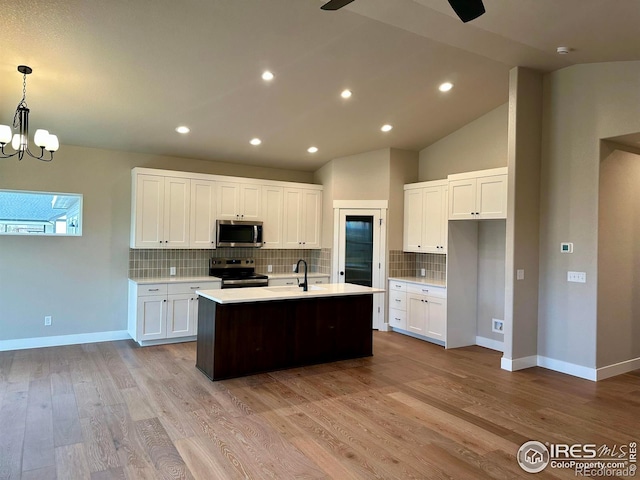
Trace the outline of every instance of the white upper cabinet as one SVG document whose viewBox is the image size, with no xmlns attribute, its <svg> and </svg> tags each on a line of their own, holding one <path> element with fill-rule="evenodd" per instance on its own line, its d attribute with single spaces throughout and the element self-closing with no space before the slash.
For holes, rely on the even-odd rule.
<svg viewBox="0 0 640 480">
<path fill-rule="evenodd" d="M 131 244 L 132 248 L 187 248 L 189 244 L 189 218 L 190 196 L 190 179 L 141 174 L 136 177 L 134 183 L 134 207 L 132 212 L 134 228 L 132 232 Z"/>
<path fill-rule="evenodd" d="M 446 253 L 447 219 L 447 191 L 448 181 L 434 181 L 405 185 L 404 204 L 404 219 L 403 250 L 408 252 L 429 253 Z"/>
<path fill-rule="evenodd" d="M 283 244 L 283 248 L 312 249 L 320 249 L 321 241 L 322 203 L 322 194 L 321 190 L 298 188 L 284 188 Z"/>
<path fill-rule="evenodd" d="M 310 184 L 263 180 L 151 169 L 135 167 L 132 171 L 132 221 L 130 248 L 173 248 L 216 249 L 216 219 L 232 220 L 262 221 L 264 248 L 319 249 L 321 244 L 322 206 L 322 186 Z"/>
<path fill-rule="evenodd" d="M 283 187 L 275 186 L 262 186 L 262 193 L 263 229 L 263 248 L 283 248 L 283 209 L 284 205 L 283 194 Z"/>
<path fill-rule="evenodd" d="M 449 220 L 470 219 L 506 219 L 507 201 L 507 167 L 501 168 L 451 175 L 449 175 Z"/>
<path fill-rule="evenodd" d="M 190 230 L 190 248 L 209 249 L 215 249 L 216 223 L 216 205 L 215 182 L 207 180 L 191 180 Z"/>
<path fill-rule="evenodd" d="M 228 182 L 218 182 L 217 187 L 218 208 L 217 219 L 235 220 L 262 220 L 261 209 L 261 205 L 262 189 L 260 184 L 247 184 Z"/>
</svg>

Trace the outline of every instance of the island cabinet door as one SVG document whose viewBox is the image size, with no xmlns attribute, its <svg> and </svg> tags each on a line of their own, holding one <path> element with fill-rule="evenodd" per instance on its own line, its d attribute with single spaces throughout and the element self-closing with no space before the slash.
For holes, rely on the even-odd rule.
<svg viewBox="0 0 640 480">
<path fill-rule="evenodd" d="M 213 370 L 215 379 L 229 378 L 283 368 L 287 365 L 288 348 L 286 342 L 287 334 L 286 315 L 279 306 L 280 302 L 265 302 L 260 304 L 260 309 L 256 308 L 255 304 L 246 304 L 216 305 L 214 338 L 224 338 L 224 342 L 216 342 L 213 354 Z"/>
</svg>

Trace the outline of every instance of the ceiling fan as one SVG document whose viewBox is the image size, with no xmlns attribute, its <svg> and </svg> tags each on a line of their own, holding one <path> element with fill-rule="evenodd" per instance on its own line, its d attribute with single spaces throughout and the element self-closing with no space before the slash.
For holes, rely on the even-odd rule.
<svg viewBox="0 0 640 480">
<path fill-rule="evenodd" d="M 466 23 L 480 16 L 485 13 L 485 9 L 482 0 L 448 0 L 450 5 L 461 20 Z M 324 10 L 337 10 L 345 6 L 354 1 L 355 0 L 330 0 L 320 8 Z"/>
</svg>

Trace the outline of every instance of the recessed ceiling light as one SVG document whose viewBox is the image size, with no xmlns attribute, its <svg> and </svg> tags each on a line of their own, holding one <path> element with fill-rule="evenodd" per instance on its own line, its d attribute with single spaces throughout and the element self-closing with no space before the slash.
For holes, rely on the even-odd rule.
<svg viewBox="0 0 640 480">
<path fill-rule="evenodd" d="M 182 134 L 186 134 L 190 132 L 190 128 L 186 126 L 180 126 L 176 128 L 175 131 Z"/>
<path fill-rule="evenodd" d="M 341 92 L 341 97 L 345 99 L 347 99 L 351 97 L 352 96 L 352 92 L 348 89 L 346 89 Z"/>
<path fill-rule="evenodd" d="M 254 138 L 250 140 L 250 144 L 256 146 L 261 144 L 263 142 L 258 138 Z"/>
<path fill-rule="evenodd" d="M 570 49 L 569 47 L 559 46 L 556 51 L 558 52 L 556 53 L 563 55 L 568 54 L 570 53 Z"/>
<path fill-rule="evenodd" d="M 266 81 L 270 81 L 273 80 L 274 76 L 273 73 L 267 70 L 262 73 L 262 79 Z"/>
<path fill-rule="evenodd" d="M 386 132 L 388 132 L 393 129 L 393 126 L 388 124 L 386 124 L 381 127 L 381 131 Z"/>
<path fill-rule="evenodd" d="M 306 150 L 310 153 L 316 153 L 318 150 L 318 148 L 314 146 L 310 147 Z"/>
<path fill-rule="evenodd" d="M 450 91 L 453 87 L 453 84 L 449 82 L 444 82 L 446 83 L 442 83 L 439 87 L 439 90 L 442 92 L 446 92 Z"/>
</svg>

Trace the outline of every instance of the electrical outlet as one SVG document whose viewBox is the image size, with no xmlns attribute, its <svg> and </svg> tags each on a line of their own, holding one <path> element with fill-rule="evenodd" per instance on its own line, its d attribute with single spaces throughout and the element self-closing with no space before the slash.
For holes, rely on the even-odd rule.
<svg viewBox="0 0 640 480">
<path fill-rule="evenodd" d="M 586 283 L 586 272 L 580 272 L 568 271 L 567 277 L 567 281 L 570 282 L 582 283 Z"/>
<path fill-rule="evenodd" d="M 272 273 L 273 271 L 273 266 L 271 265 L 267 265 L 267 271 L 268 273 Z"/>
<path fill-rule="evenodd" d="M 46 326 L 50 326 L 52 323 L 52 316 L 45 316 L 44 321 L 44 325 Z"/>
<path fill-rule="evenodd" d="M 496 333 L 504 333 L 504 321 L 502 320 L 497 319 L 493 318 L 492 321 L 492 331 Z"/>
<path fill-rule="evenodd" d="M 525 276 L 525 274 L 524 269 L 517 269 L 517 273 L 516 278 L 518 280 L 524 280 Z"/>
<path fill-rule="evenodd" d="M 296 264 L 293 264 L 292 267 L 292 271 L 295 272 L 296 268 Z"/>
<path fill-rule="evenodd" d="M 172 266 L 171 268 L 170 266 L 170 276 L 175 276 L 176 274 L 176 267 Z"/>
<path fill-rule="evenodd" d="M 422 268 L 420 270 L 420 275 L 423 277 L 427 276 L 426 275 L 426 269 Z"/>
</svg>

